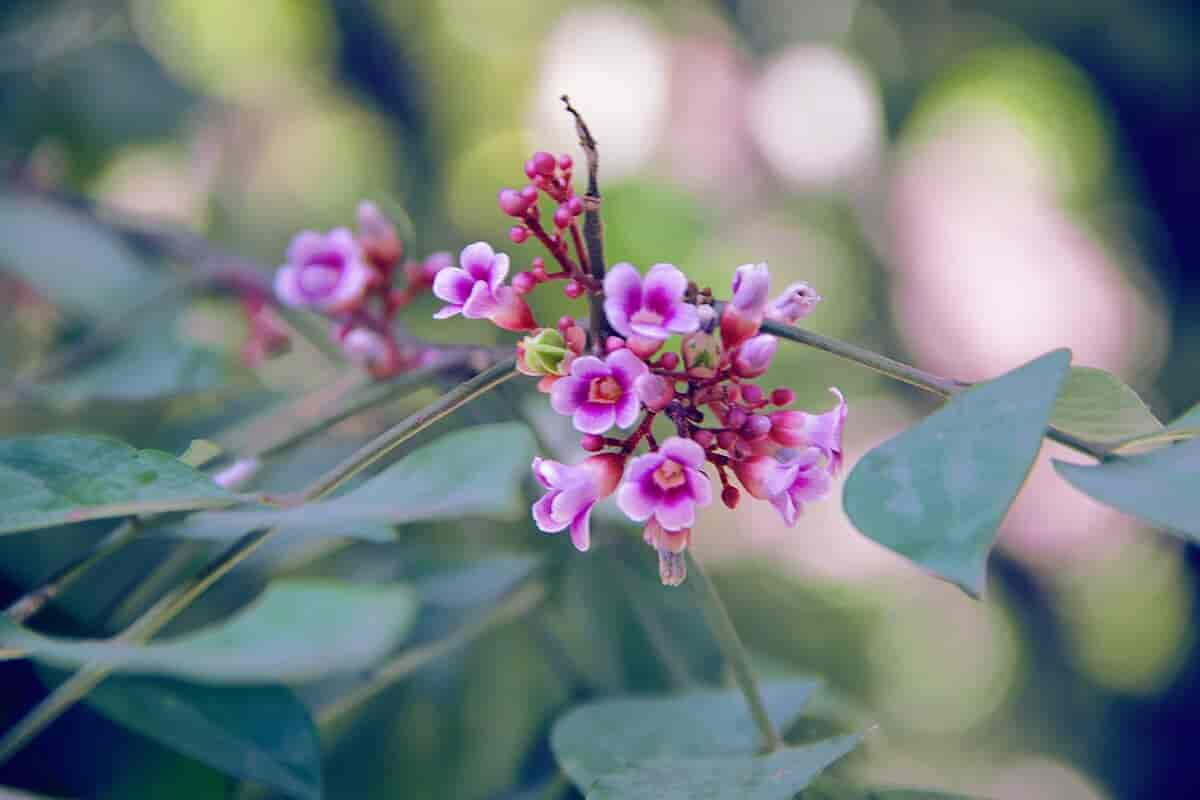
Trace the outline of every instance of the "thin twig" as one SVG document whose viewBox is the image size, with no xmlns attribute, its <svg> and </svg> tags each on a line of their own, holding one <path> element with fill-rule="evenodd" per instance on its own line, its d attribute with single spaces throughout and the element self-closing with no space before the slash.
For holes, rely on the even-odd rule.
<svg viewBox="0 0 1200 800">
<path fill-rule="evenodd" d="M 724 658 L 745 698 L 763 740 L 764 752 L 773 752 L 783 747 L 783 742 L 770 720 L 747 654 L 715 586 L 690 550 L 685 552 L 691 578 L 688 582 L 697 596 Z"/>
<path fill-rule="evenodd" d="M 573 116 L 579 143 L 584 153 L 588 174 L 587 189 L 583 198 L 584 210 L 583 232 L 587 257 L 592 277 L 598 285 L 603 285 L 606 269 L 603 226 L 601 215 L 601 194 L 598 181 L 599 157 L 597 144 L 581 114 L 571 105 L 568 96 L 564 94 L 560 98 L 568 112 Z M 604 312 L 602 295 L 595 291 L 589 291 L 590 325 L 593 352 L 602 356 L 609 330 Z"/>
</svg>

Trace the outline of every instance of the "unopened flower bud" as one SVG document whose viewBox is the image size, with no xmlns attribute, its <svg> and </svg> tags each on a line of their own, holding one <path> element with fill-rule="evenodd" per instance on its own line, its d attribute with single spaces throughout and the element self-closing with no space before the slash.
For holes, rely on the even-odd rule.
<svg viewBox="0 0 1200 800">
<path fill-rule="evenodd" d="M 402 243 L 393 225 L 374 203 L 362 201 L 357 208 L 358 238 L 368 260 L 384 271 L 389 271 L 399 262 L 403 249 Z"/>
<path fill-rule="evenodd" d="M 692 435 L 693 440 L 703 448 L 706 449 L 710 448 L 716 440 L 716 436 L 711 431 L 702 429 L 694 431 Z"/>
<path fill-rule="evenodd" d="M 583 213 L 584 208 L 582 200 L 578 196 L 573 196 L 567 201 L 566 206 L 570 214 L 577 217 Z"/>
<path fill-rule="evenodd" d="M 766 310 L 766 316 L 773 320 L 787 324 L 794 324 L 810 315 L 822 298 L 810 285 L 804 282 L 798 282 L 790 285 L 778 296 L 770 302 Z"/>
<path fill-rule="evenodd" d="M 548 175 L 553 174 L 557 165 L 556 159 L 550 153 L 543 151 L 539 151 L 534 153 L 530 161 L 536 174 Z"/>
<path fill-rule="evenodd" d="M 649 373 L 640 376 L 636 379 L 634 387 L 639 399 L 646 408 L 652 411 L 662 411 L 668 404 L 674 400 L 674 386 L 661 376 Z"/>
<path fill-rule="evenodd" d="M 728 427 L 734 430 L 740 429 L 746 422 L 748 417 L 746 413 L 740 408 L 735 407 L 730 410 L 727 415 L 725 420 Z"/>
<path fill-rule="evenodd" d="M 514 276 L 512 281 L 512 285 L 515 291 L 519 294 L 528 294 L 536 287 L 537 283 L 531 274 L 527 272 L 521 272 Z"/>
<path fill-rule="evenodd" d="M 777 339 L 771 335 L 761 334 L 750 339 L 739 347 L 734 357 L 732 365 L 734 373 L 742 378 L 753 378 L 758 377 L 765 373 L 769 368 L 778 344 Z"/>
<path fill-rule="evenodd" d="M 571 299 L 576 299 L 584 294 L 584 286 L 576 280 L 572 279 L 565 284 L 563 291 L 566 296 Z"/>
<path fill-rule="evenodd" d="M 780 387 L 773 390 L 770 396 L 770 402 L 777 406 L 786 406 L 795 401 L 795 392 L 789 388 L 784 387 Z"/>
<path fill-rule="evenodd" d="M 351 361 L 364 366 L 368 366 L 387 357 L 388 343 L 385 337 L 376 331 L 360 327 L 349 330 L 341 339 L 342 349 Z"/>
<path fill-rule="evenodd" d="M 727 451 L 732 451 L 737 442 L 737 435 L 731 431 L 723 431 L 717 434 L 717 443 L 720 448 Z"/>
<path fill-rule="evenodd" d="M 554 375 L 563 375 L 562 364 L 569 352 L 564 336 L 557 330 L 550 328 L 543 328 L 523 338 L 518 345 L 518 368 L 522 373 L 533 376 Z"/>
<path fill-rule="evenodd" d="M 526 202 L 527 207 L 533 207 L 533 204 L 538 200 L 538 188 L 532 185 L 525 185 L 520 191 L 520 195 Z"/>
<path fill-rule="evenodd" d="M 679 356 L 673 352 L 666 352 L 661 355 L 658 360 L 658 365 L 663 369 L 672 371 L 675 370 L 679 362 Z"/>
<path fill-rule="evenodd" d="M 755 406 L 761 404 L 764 400 L 764 393 L 760 386 L 752 384 L 747 384 L 740 387 L 740 394 L 741 398 L 745 403 Z"/>
<path fill-rule="evenodd" d="M 563 153 L 558 157 L 558 167 L 563 170 L 570 170 L 573 165 L 573 158 L 568 154 Z"/>
<path fill-rule="evenodd" d="M 580 441 L 580 445 L 582 449 L 588 452 L 597 452 L 603 449 L 605 445 L 604 439 L 602 436 L 594 434 L 585 434 Z"/>
<path fill-rule="evenodd" d="M 498 195 L 498 203 L 502 211 L 509 216 L 518 217 L 523 216 L 530 203 L 521 194 L 517 189 L 505 188 L 500 191 Z"/>
<path fill-rule="evenodd" d="M 740 501 L 740 491 L 732 485 L 724 486 L 721 495 L 721 499 L 724 505 L 730 509 L 735 509 Z"/>
<path fill-rule="evenodd" d="M 573 216 L 565 204 L 563 204 L 556 209 L 553 216 L 554 225 L 559 228 L 567 228 L 571 223 Z"/>
<path fill-rule="evenodd" d="M 610 335 L 605 339 L 605 351 L 610 353 L 623 348 L 626 346 L 625 340 L 618 336 Z"/>
<path fill-rule="evenodd" d="M 510 228 L 508 235 L 510 240 L 515 244 L 522 244 L 528 240 L 530 233 L 528 229 L 523 226 L 514 226 Z"/>
<path fill-rule="evenodd" d="M 760 415 L 751 415 L 741 427 L 740 430 L 741 435 L 748 440 L 754 440 L 763 438 L 770 432 L 772 425 L 771 421 L 768 417 Z"/>
</svg>

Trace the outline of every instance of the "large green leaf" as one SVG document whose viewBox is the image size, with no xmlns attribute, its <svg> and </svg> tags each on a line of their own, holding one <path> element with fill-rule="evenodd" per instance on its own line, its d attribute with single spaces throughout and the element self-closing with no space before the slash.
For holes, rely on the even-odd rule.
<svg viewBox="0 0 1200 800">
<path fill-rule="evenodd" d="M 111 315 L 115 310 L 132 305 L 159 281 L 116 236 L 76 213 L 28 196 L 0 194 L 0 269 L 15 274 L 52 302 L 73 313 L 94 318 Z"/>
<path fill-rule="evenodd" d="M 689 759 L 646 760 L 633 767 L 601 777 L 589 787 L 584 787 L 587 800 L 687 800 L 734 797 L 746 800 L 789 800 L 806 787 L 826 768 L 853 750 L 858 744 L 858 736 L 844 736 L 800 747 L 788 748 L 762 756 L 747 755 L 699 760 Z"/>
<path fill-rule="evenodd" d="M 744 697 L 737 690 L 703 690 L 665 697 L 640 699 L 624 698 L 602 700 L 577 707 L 556 722 L 551 735 L 551 746 L 561 767 L 579 786 L 589 786 L 603 775 L 616 772 L 638 761 L 674 758 L 703 758 L 754 754 L 759 747 L 761 737 L 746 706 Z M 763 696 L 769 715 L 778 728 L 786 727 L 821 684 L 814 680 L 794 680 L 768 684 L 763 687 Z"/>
<path fill-rule="evenodd" d="M 1163 429 L 1162 423 L 1156 418 L 1134 390 L 1107 371 L 1089 367 L 1072 367 L 1055 403 L 1051 424 L 1067 432 L 1085 439 L 1104 442 L 1120 440 L 1155 433 Z"/>
<path fill-rule="evenodd" d="M 1054 466 L 1057 472 L 1079 490 L 1102 502 L 1166 530 L 1193 540 L 1200 540 L 1200 453 L 1200 439 L 1192 439 L 1185 442 L 1164 446 L 1144 454 L 1113 457 L 1093 467 L 1055 461 Z"/>
<path fill-rule="evenodd" d="M 382 586 L 299 580 L 274 583 L 251 605 L 225 622 L 172 639 L 142 645 L 110 640 L 75 640 L 46 637 L 17 625 L 6 618 L 0 618 L 0 648 L 12 648 L 51 666 L 78 668 L 90 664 L 106 667 L 118 673 L 174 676 L 203 683 L 252 685 L 312 680 L 330 674 L 356 671 L 367 667 L 389 652 L 407 634 L 415 617 L 416 595 L 405 585 Z"/>
<path fill-rule="evenodd" d="M 734 690 L 702 690 L 662 698 L 602 700 L 575 708 L 554 724 L 550 744 L 562 769 L 591 798 L 665 798 L 716 797 L 791 798 L 824 768 L 854 748 L 858 737 L 843 737 L 763 756 L 756 755 L 762 740 L 740 692 Z M 794 680 L 765 685 L 762 692 L 768 713 L 777 728 L 784 728 L 821 684 L 814 680 Z"/>
<path fill-rule="evenodd" d="M 234 505 L 236 498 L 203 475 L 167 453 L 135 449 L 118 441 L 104 438 L 63 435 L 50 435 L 0 439 L 0 533 L 11 533 L 94 519 Z"/>
<path fill-rule="evenodd" d="M 161 678 L 125 676 L 111 677 L 90 692 L 84 701 L 112 720 L 236 778 L 253 781 L 293 797 L 315 800 L 321 796 L 321 753 L 317 730 L 305 706 L 289 689 L 280 686 L 212 687 Z"/>
<path fill-rule="evenodd" d="M 1184 431 L 1193 432 L 1195 436 L 1200 436 L 1200 403 L 1198 403 L 1178 418 L 1167 425 L 1166 430 L 1174 432 L 1180 432 Z"/>
<path fill-rule="evenodd" d="M 953 397 L 945 406 L 914 427 L 874 449 L 857 463 L 844 488 L 844 509 L 857 528 L 871 538 L 978 597 L 985 582 L 986 561 L 1002 519 L 1020 489 L 1035 459 L 1059 389 L 1067 372 L 1070 352 L 1058 349 L 1003 376 L 975 386 Z"/>
<path fill-rule="evenodd" d="M 510 423 L 473 427 L 453 432 L 416 451 L 348 493 L 332 499 L 285 510 L 265 509 L 199 513 L 163 530 L 172 535 L 197 538 L 232 539 L 252 529 L 281 525 L 285 534 L 297 536 L 344 536 L 376 526 L 474 516 L 514 518 L 523 512 L 516 492 L 522 478 L 528 471 L 533 451 L 532 436 L 524 426 Z"/>
</svg>

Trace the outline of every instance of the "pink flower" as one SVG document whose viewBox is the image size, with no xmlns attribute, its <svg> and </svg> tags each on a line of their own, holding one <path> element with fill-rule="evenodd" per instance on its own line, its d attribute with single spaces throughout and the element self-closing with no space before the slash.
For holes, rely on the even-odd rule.
<svg viewBox="0 0 1200 800">
<path fill-rule="evenodd" d="M 624 465 L 624 456 L 610 453 L 590 457 L 577 466 L 569 466 L 549 459 L 535 458 L 532 465 L 533 473 L 538 482 L 549 491 L 532 506 L 532 514 L 538 528 L 547 533 L 557 533 L 569 527 L 573 544 L 580 552 L 588 550 L 590 543 L 590 511 L 597 501 L 612 494 L 620 480 Z"/>
<path fill-rule="evenodd" d="M 651 267 L 644 280 L 630 263 L 623 263 L 613 266 L 604 279 L 605 313 L 612 328 L 624 337 L 636 336 L 659 341 L 667 339 L 673 334 L 684 334 L 697 330 L 699 323 L 696 308 L 683 300 L 689 282 L 682 272 L 671 264 L 657 264 Z"/>
<path fill-rule="evenodd" d="M 476 242 L 463 249 L 459 258 L 460 267 L 445 267 L 438 272 L 433 283 L 433 293 L 448 304 L 433 316 L 438 319 L 448 318 L 460 313 L 468 319 L 488 319 L 501 307 L 497 294 L 509 270 L 509 257 L 503 253 L 496 253 L 491 246 L 484 242 Z"/>
<path fill-rule="evenodd" d="M 818 447 L 808 447 L 800 450 L 786 449 L 778 451 L 774 456 L 758 456 L 733 463 L 734 472 L 751 495 L 771 502 L 788 526 L 794 526 L 804 503 L 819 499 L 829 492 L 830 484 L 830 473 L 821 463 L 824 455 Z"/>
<path fill-rule="evenodd" d="M 623 512 L 636 521 L 644 521 L 653 516 L 659 525 L 666 531 L 680 531 L 693 525 L 695 521 L 695 507 L 708 505 L 712 499 L 709 479 L 702 470 L 705 460 L 704 450 L 694 441 L 678 437 L 671 437 L 656 451 L 637 457 L 631 461 L 626 479 L 618 492 L 617 503 Z"/>
<path fill-rule="evenodd" d="M 626 349 L 619 349 L 608 355 L 604 361 L 594 356 L 582 356 L 570 362 L 570 374 L 557 380 L 551 391 L 551 407 L 562 415 L 572 415 L 575 428 L 585 434 L 603 434 L 615 424 L 626 429 L 636 421 L 640 408 L 635 386 L 637 379 L 649 371 L 647 365 Z"/>
<path fill-rule="evenodd" d="M 757 334 L 767 308 L 770 280 L 769 272 L 766 263 L 740 265 L 736 270 L 732 283 L 733 298 L 725 305 L 721 318 L 721 334 L 724 345 L 731 349 Z"/>
<path fill-rule="evenodd" d="M 766 310 L 767 318 L 787 324 L 794 324 L 810 315 L 822 298 L 810 285 L 804 282 L 797 282 L 788 286 L 780 295 L 770 302 Z"/>
<path fill-rule="evenodd" d="M 325 312 L 337 312 L 349 310 L 361 302 L 368 284 L 375 273 L 365 261 L 360 247 L 351 232 L 344 228 L 337 228 L 325 234 L 314 231 L 304 231 L 294 237 L 287 251 L 287 263 L 279 268 L 275 276 L 274 287 L 276 295 L 284 304 L 295 307 L 309 307 Z"/>
<path fill-rule="evenodd" d="M 830 411 L 818 414 L 795 410 L 780 410 L 769 414 L 772 425 L 769 434 L 770 439 L 777 444 L 786 447 L 816 447 L 827 457 L 830 474 L 835 475 L 839 472 L 843 458 L 842 440 L 845 422 L 848 414 L 848 407 L 843 395 L 838 389 L 830 387 L 830 391 L 838 398 L 838 404 Z"/>
<path fill-rule="evenodd" d="M 741 378 L 753 378 L 761 376 L 768 370 L 779 343 L 775 337 L 765 334 L 760 334 L 744 342 L 735 352 L 732 363 L 734 373 Z"/>
<path fill-rule="evenodd" d="M 507 330 L 520 331 L 536 330 L 537 326 L 527 303 L 511 287 L 502 284 L 509 270 L 509 257 L 503 253 L 496 253 L 486 242 L 478 242 L 464 248 L 460 256 L 460 267 L 446 266 L 439 271 L 433 281 L 433 293 L 448 304 L 434 315 L 437 320 L 460 314 L 469 319 L 486 319 Z"/>
</svg>

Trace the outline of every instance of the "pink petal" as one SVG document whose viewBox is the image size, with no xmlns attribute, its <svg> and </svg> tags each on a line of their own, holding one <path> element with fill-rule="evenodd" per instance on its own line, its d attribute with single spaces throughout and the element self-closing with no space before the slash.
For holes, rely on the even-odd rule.
<svg viewBox="0 0 1200 800">
<path fill-rule="evenodd" d="M 477 280 L 474 285 L 466 301 L 463 305 L 463 316 L 469 319 L 486 319 L 498 309 L 499 305 L 488 284 L 481 280 Z"/>
<path fill-rule="evenodd" d="M 711 482 L 707 475 L 699 470 L 686 470 L 686 475 L 688 488 L 692 498 L 696 505 L 703 508 L 712 502 L 712 495 Z"/>
<path fill-rule="evenodd" d="M 306 263 L 315 255 L 325 248 L 325 237 L 317 231 L 307 230 L 295 235 L 291 241 L 287 250 L 287 261 L 291 264 L 297 265 Z"/>
<path fill-rule="evenodd" d="M 644 480 L 664 462 L 665 458 L 661 450 L 658 452 L 646 453 L 631 460 L 628 467 L 626 481 L 633 483 L 640 483 Z"/>
<path fill-rule="evenodd" d="M 699 329 L 699 315 L 695 306 L 688 303 L 680 302 L 674 306 L 673 313 L 665 321 L 665 326 L 669 331 L 679 334 L 685 334 L 693 332 Z"/>
<path fill-rule="evenodd" d="M 670 331 L 664 326 L 660 324 L 652 324 L 641 322 L 635 322 L 628 325 L 632 334 L 654 340 L 660 341 L 670 337 Z"/>
<path fill-rule="evenodd" d="M 785 524 L 790 527 L 795 526 L 800 510 L 798 506 L 787 493 L 782 493 L 771 498 L 770 502 L 780 514 Z"/>
<path fill-rule="evenodd" d="M 626 391 L 614 405 L 615 417 L 615 422 L 618 427 L 625 428 L 631 427 L 637 420 L 641 409 L 641 405 L 636 395 L 631 391 Z"/>
<path fill-rule="evenodd" d="M 668 494 L 655 510 L 655 516 L 661 526 L 667 531 L 676 531 L 692 526 L 695 521 L 695 504 L 685 492 L 674 492 Z"/>
<path fill-rule="evenodd" d="M 612 428 L 615 420 L 615 410 L 611 404 L 604 404 L 584 403 L 574 412 L 573 423 L 576 429 L 582 433 L 601 434 Z"/>
<path fill-rule="evenodd" d="M 645 492 L 640 482 L 632 482 L 628 480 L 619 489 L 616 497 L 618 506 L 627 516 L 636 521 L 643 521 L 649 518 L 653 513 L 658 504 L 659 498 Z"/>
<path fill-rule="evenodd" d="M 610 370 L 605 363 L 595 356 L 584 356 L 572 360 L 570 371 L 572 376 L 587 380 L 597 377 L 603 377 L 611 374 Z"/>
<path fill-rule="evenodd" d="M 551 508 L 554 499 L 558 492 L 552 491 L 541 498 L 533 504 L 531 510 L 535 523 L 540 530 L 547 533 L 556 533 L 567 527 L 568 521 L 560 522 L 555 519 L 552 513 Z"/>
<path fill-rule="evenodd" d="M 433 315 L 433 319 L 445 319 L 460 314 L 462 310 L 462 306 L 458 304 L 450 304 L 445 306 Z"/>
<path fill-rule="evenodd" d="M 299 290 L 296 284 L 298 271 L 294 266 L 284 265 L 277 270 L 274 280 L 274 291 L 279 300 L 286 305 L 294 307 L 301 307 L 307 304 L 306 298 Z"/>
<path fill-rule="evenodd" d="M 550 395 L 550 404 L 554 411 L 564 415 L 573 414 L 581 405 L 577 395 L 582 387 L 586 393 L 586 381 L 582 379 L 568 376 L 560 379 L 554 383 Z"/>
<path fill-rule="evenodd" d="M 551 512 L 556 520 L 571 520 L 581 511 L 595 503 L 597 494 L 594 486 L 590 482 L 575 485 L 558 493 L 551 505 Z"/>
<path fill-rule="evenodd" d="M 668 438 L 662 445 L 660 451 L 664 456 L 693 469 L 701 468 L 705 460 L 704 449 L 694 441 L 676 436 Z"/>
<path fill-rule="evenodd" d="M 497 253 L 494 257 L 489 272 L 488 283 L 493 292 L 496 291 L 503 282 L 509 272 L 510 264 L 509 256 L 504 253 Z"/>
<path fill-rule="evenodd" d="M 565 482 L 565 465 L 553 460 L 539 457 L 535 457 L 532 463 L 532 471 L 536 480 L 544 487 L 548 489 L 555 488 L 561 488 Z"/>
<path fill-rule="evenodd" d="M 590 525 L 589 521 L 592 504 L 590 504 L 574 517 L 570 525 L 570 535 L 573 543 L 577 550 L 581 552 L 586 552 L 590 546 Z"/>
<path fill-rule="evenodd" d="M 606 360 L 606 365 L 613 376 L 617 378 L 619 382 L 626 392 L 632 392 L 637 378 L 649 373 L 649 369 L 643 361 L 626 348 L 622 348 L 611 353 Z"/>
<path fill-rule="evenodd" d="M 460 266 L 476 281 L 483 281 L 491 286 L 492 269 L 495 256 L 493 248 L 485 242 L 480 241 L 467 246 L 461 251 L 459 262 Z"/>
<path fill-rule="evenodd" d="M 356 259 L 347 262 L 341 273 L 341 278 L 323 305 L 330 308 L 343 307 L 356 302 L 363 294 L 372 275 L 372 269 L 361 261 Z"/>
<path fill-rule="evenodd" d="M 644 296 L 643 305 L 650 306 L 649 297 L 652 293 L 668 298 L 670 304 L 680 300 L 686 291 L 688 282 L 686 276 L 674 265 L 663 263 L 652 265 L 646 276 L 643 287 Z"/>
<path fill-rule="evenodd" d="M 434 279 L 432 290 L 435 296 L 450 304 L 461 305 L 466 302 L 474 285 L 474 280 L 464 270 L 450 266 L 438 272 Z"/>
<path fill-rule="evenodd" d="M 630 336 L 629 317 L 642 307 L 642 280 L 636 269 L 629 263 L 620 263 L 611 268 L 604 279 L 605 305 L 605 313 L 612 328 L 624 336 Z"/>
<path fill-rule="evenodd" d="M 348 228 L 340 227 L 330 231 L 326 237 L 326 245 L 334 249 L 346 260 L 354 259 L 361 260 L 362 256 L 361 249 L 353 233 Z"/>
</svg>

